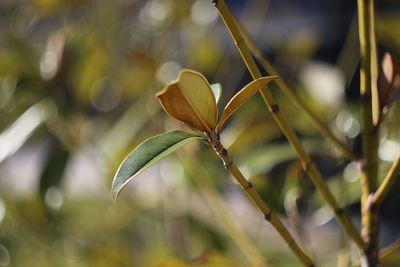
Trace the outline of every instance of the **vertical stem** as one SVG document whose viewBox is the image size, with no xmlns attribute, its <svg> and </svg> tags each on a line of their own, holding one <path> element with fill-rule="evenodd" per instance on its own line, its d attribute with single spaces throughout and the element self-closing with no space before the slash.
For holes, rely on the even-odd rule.
<svg viewBox="0 0 400 267">
<path fill-rule="evenodd" d="M 362 260 L 362 266 L 378 266 L 378 232 L 379 228 L 378 223 L 378 212 L 374 205 L 368 205 L 368 199 L 369 195 L 375 192 L 377 188 L 378 160 L 378 126 L 374 126 L 373 117 L 373 110 L 378 107 L 374 107 L 373 96 L 377 94 L 374 84 L 374 64 L 376 52 L 374 50 L 375 46 L 374 27 L 374 0 L 358 0 L 358 17 L 361 61 L 360 72 L 360 91 L 362 103 L 363 130 L 362 135 L 362 151 L 363 157 L 360 161 L 361 171 L 360 179 L 362 190 L 361 205 L 362 203 L 362 236 L 368 247 Z"/>
<path fill-rule="evenodd" d="M 337 203 L 316 166 L 304 149 L 292 128 L 288 124 L 280 112 L 279 106 L 275 101 L 269 90 L 265 87 L 260 92 L 263 99 L 270 111 L 275 121 L 278 125 L 290 144 L 296 152 L 302 164 L 303 168 L 308 174 L 310 178 L 323 198 L 333 210 L 337 219 L 348 236 L 351 239 L 356 243 L 359 248 L 364 249 L 366 248 L 366 243 L 361 238 L 358 231 L 345 214 L 342 208 L 339 207 Z M 223 0 L 213 1 L 213 2 L 230 33 L 249 71 L 254 79 L 261 77 L 261 74 L 236 24 L 230 11 Z"/>
<path fill-rule="evenodd" d="M 242 189 L 246 194 L 247 196 L 264 216 L 265 220 L 269 221 L 295 255 L 304 266 L 311 267 L 315 266 L 312 260 L 305 253 L 296 242 L 290 233 L 283 224 L 277 216 L 271 209 L 264 201 L 258 193 L 253 186 L 251 182 L 246 179 L 237 167 L 228 156 L 228 152 L 222 145 L 219 140 L 219 137 L 213 134 L 209 137 L 209 141 L 216 153 L 221 159 L 223 162 L 225 167 L 232 175 L 240 185 Z"/>
</svg>

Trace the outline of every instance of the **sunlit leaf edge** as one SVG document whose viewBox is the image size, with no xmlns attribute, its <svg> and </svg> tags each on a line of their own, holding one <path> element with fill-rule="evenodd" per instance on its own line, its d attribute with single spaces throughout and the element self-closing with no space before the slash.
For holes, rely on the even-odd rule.
<svg viewBox="0 0 400 267">
<path fill-rule="evenodd" d="M 278 78 L 278 76 L 268 76 L 259 78 L 253 81 L 248 84 L 232 97 L 225 107 L 217 124 L 216 129 L 217 133 L 220 133 L 223 125 L 227 120 L 231 116 L 245 103 L 264 86 L 273 80 Z"/>
<path fill-rule="evenodd" d="M 193 134 L 175 130 L 170 132 L 165 133 L 154 136 L 146 140 L 137 146 L 123 161 L 119 167 L 114 177 L 111 190 L 112 198 L 115 203 L 118 196 L 121 191 L 126 185 L 130 181 L 137 175 L 144 170 L 184 145 L 191 141 L 204 139 L 204 137 L 199 134 Z"/>
<path fill-rule="evenodd" d="M 215 93 L 207 79 L 203 74 L 197 71 L 189 69 L 182 69 L 179 73 L 177 79 L 169 83 L 159 92 L 155 95 L 158 99 L 164 111 L 172 117 L 182 122 L 186 125 L 193 130 L 198 131 L 206 132 L 210 133 L 214 128 L 217 122 L 218 118 L 218 111 L 216 97 Z M 214 100 L 212 106 L 208 106 L 213 108 L 213 113 L 215 113 L 215 117 L 211 123 L 207 123 L 210 122 L 200 114 L 193 102 L 188 99 L 181 93 L 186 102 L 193 112 L 202 127 L 197 127 L 185 121 L 178 117 L 174 114 L 172 109 L 167 108 L 165 100 L 163 96 L 171 90 L 172 86 L 176 86 L 180 89 L 181 77 L 186 74 L 194 75 L 202 79 L 208 89 L 210 94 Z"/>
</svg>

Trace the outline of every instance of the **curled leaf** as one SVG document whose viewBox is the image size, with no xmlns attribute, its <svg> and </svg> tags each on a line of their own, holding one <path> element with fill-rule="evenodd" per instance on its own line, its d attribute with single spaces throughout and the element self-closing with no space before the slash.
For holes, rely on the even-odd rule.
<svg viewBox="0 0 400 267">
<path fill-rule="evenodd" d="M 183 122 L 193 129 L 196 130 L 210 133 L 213 129 L 217 120 L 217 108 L 214 95 L 209 83 L 203 75 L 195 71 L 189 70 L 184 70 L 180 72 L 177 80 L 167 85 L 161 92 L 156 95 L 159 99 L 163 107 L 167 113 L 176 119 Z"/>
<path fill-rule="evenodd" d="M 228 118 L 238 109 L 253 96 L 256 92 L 260 90 L 271 81 L 277 78 L 279 76 L 270 76 L 266 77 L 263 77 L 255 80 L 248 84 L 236 94 L 234 95 L 225 107 L 218 123 L 216 129 L 219 134 L 223 125 Z"/>
<path fill-rule="evenodd" d="M 192 140 L 199 140 L 204 138 L 197 134 L 192 134 L 180 131 L 173 131 L 154 136 L 144 141 L 127 156 L 119 167 L 114 177 L 112 184 L 112 197 L 115 203 L 117 197 L 120 192 L 126 185 L 130 181 L 138 174 L 144 170 Z"/>
</svg>

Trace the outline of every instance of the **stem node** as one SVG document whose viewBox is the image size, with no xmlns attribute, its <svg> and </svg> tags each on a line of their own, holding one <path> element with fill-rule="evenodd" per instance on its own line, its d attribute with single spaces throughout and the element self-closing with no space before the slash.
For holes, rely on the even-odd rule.
<svg viewBox="0 0 400 267">
<path fill-rule="evenodd" d="M 269 110 L 270 110 L 271 113 L 278 113 L 280 110 L 280 108 L 278 104 L 272 104 Z"/>
<path fill-rule="evenodd" d="M 303 264 L 304 266 L 308 266 L 313 265 L 313 261 L 308 257 L 302 249 L 295 241 L 293 237 L 280 220 L 273 212 L 271 209 L 254 188 L 252 183 L 247 180 L 229 157 L 228 155 L 228 151 L 225 149 L 220 141 L 218 134 L 212 133 L 208 134 L 208 142 L 213 148 L 216 154 L 220 157 L 223 162 L 225 167 L 237 181 L 247 196 L 263 215 L 265 220 L 269 221 L 271 224 L 285 241 L 288 246 Z"/>
<path fill-rule="evenodd" d="M 271 212 L 264 214 L 264 219 L 268 221 L 272 220 L 271 219 Z M 289 247 L 291 244 L 288 244 Z"/>
</svg>

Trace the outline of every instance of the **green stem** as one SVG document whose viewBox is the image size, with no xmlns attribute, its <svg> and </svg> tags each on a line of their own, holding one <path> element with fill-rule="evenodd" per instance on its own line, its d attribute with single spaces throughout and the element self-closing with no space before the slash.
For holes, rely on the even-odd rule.
<svg viewBox="0 0 400 267">
<path fill-rule="evenodd" d="M 392 254 L 398 255 L 398 254 L 400 250 L 400 240 L 398 240 L 384 248 L 379 252 L 379 256 L 380 260 L 383 260 L 391 256 L 397 257 Z"/>
<path fill-rule="evenodd" d="M 282 91 L 290 100 L 292 104 L 293 103 L 307 116 L 315 128 L 344 155 L 348 159 L 352 161 L 356 161 L 357 159 L 353 152 L 342 142 L 329 130 L 312 110 L 290 89 L 286 82 L 283 79 L 279 78 L 274 80 L 277 85 Z M 279 74 L 264 55 L 260 51 L 253 40 L 243 26 L 233 17 L 236 23 L 238 28 L 244 39 L 250 51 L 254 56 L 260 63 L 265 70 L 271 75 L 275 75 L 280 76 Z"/>
<path fill-rule="evenodd" d="M 277 216 L 261 197 L 250 182 L 246 179 L 237 167 L 229 157 L 226 149 L 221 144 L 217 135 L 212 134 L 211 136 L 208 136 L 209 142 L 217 154 L 223 162 L 226 169 L 227 169 L 240 185 L 242 189 L 246 194 L 248 198 L 249 198 L 262 214 L 267 221 L 271 223 L 271 224 L 283 239 L 288 246 L 296 256 L 303 265 L 309 267 L 315 266 L 312 260 L 305 253 L 296 242 L 290 233 L 283 224 Z"/>
<path fill-rule="evenodd" d="M 373 96 L 377 95 L 374 76 L 376 64 L 374 63 L 376 54 L 375 50 L 374 17 L 374 0 L 358 0 L 358 17 L 361 61 L 360 72 L 360 91 L 362 102 L 362 116 L 363 120 L 362 145 L 363 158 L 360 160 L 361 170 L 361 174 L 360 178 L 362 194 L 361 198 L 362 210 L 362 236 L 368 247 L 365 253 L 365 257 L 362 261 L 362 266 L 377 266 L 379 262 L 378 253 L 378 213 L 376 208 L 370 208 L 374 206 L 368 204 L 369 195 L 374 193 L 377 188 L 378 160 L 378 134 L 379 130 L 378 126 L 374 126 L 374 118 L 373 111 L 377 109 L 376 105 L 376 101 L 373 101 Z"/>
<path fill-rule="evenodd" d="M 394 266 L 393 263 L 394 265 L 397 261 L 398 255 L 400 251 L 400 240 L 398 240 L 384 248 L 380 251 L 379 252 L 379 259 L 383 267 L 384 266 Z M 351 267 L 360 267 L 360 264 L 356 264 Z"/>
<path fill-rule="evenodd" d="M 308 174 L 312 181 L 323 198 L 333 210 L 337 219 L 350 239 L 351 239 L 356 243 L 358 247 L 364 250 L 366 247 L 366 243 L 361 238 L 356 228 L 338 205 L 319 171 L 314 163 L 304 149 L 294 131 L 288 124 L 280 112 L 279 106 L 275 101 L 270 92 L 267 88 L 263 88 L 260 92 L 263 99 L 271 112 L 272 116 L 291 145 L 296 152 L 302 164 L 303 168 Z M 218 0 L 213 2 L 230 33 L 249 71 L 254 79 L 260 78 L 261 74 L 253 59 L 251 54 L 233 18 L 233 16 L 223 0 Z"/>
<path fill-rule="evenodd" d="M 397 157 L 393 163 L 391 167 L 383 181 L 374 195 L 373 202 L 372 204 L 378 206 L 382 203 L 383 199 L 384 199 L 391 188 L 395 180 L 399 174 L 400 172 L 400 152 Z"/>
</svg>

